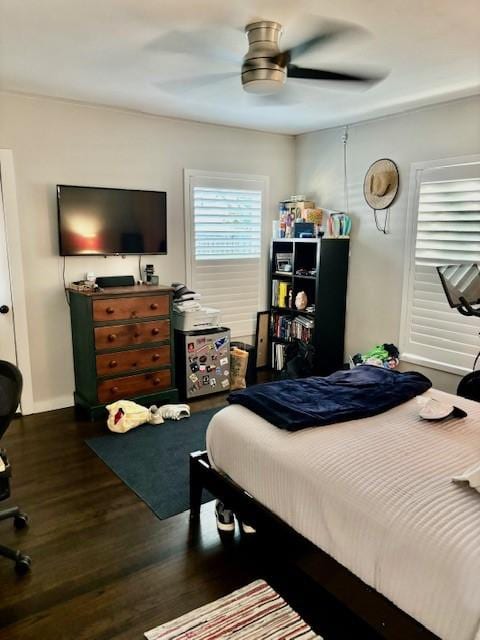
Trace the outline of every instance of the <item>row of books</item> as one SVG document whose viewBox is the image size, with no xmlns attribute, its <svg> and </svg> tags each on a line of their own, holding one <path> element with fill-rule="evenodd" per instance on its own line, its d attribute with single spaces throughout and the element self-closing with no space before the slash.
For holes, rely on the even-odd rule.
<svg viewBox="0 0 480 640">
<path fill-rule="evenodd" d="M 302 316 L 291 317 L 275 313 L 271 315 L 271 336 L 290 341 L 297 339 L 306 342 L 310 342 L 312 338 L 314 323 L 313 318 Z"/>
<path fill-rule="evenodd" d="M 292 287 L 289 283 L 282 281 L 277 280 L 273 279 L 272 282 L 272 306 L 275 306 L 283 308 L 288 308 L 292 304 L 292 300 L 293 294 L 291 295 Z"/>
</svg>

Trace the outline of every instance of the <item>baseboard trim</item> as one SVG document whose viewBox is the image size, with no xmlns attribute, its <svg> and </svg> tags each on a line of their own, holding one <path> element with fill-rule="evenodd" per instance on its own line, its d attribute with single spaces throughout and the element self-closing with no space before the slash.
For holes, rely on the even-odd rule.
<svg viewBox="0 0 480 640">
<path fill-rule="evenodd" d="M 73 393 L 68 395 L 59 397 L 46 400 L 39 401 L 35 401 L 34 404 L 32 413 L 41 413 L 54 410 L 61 409 L 74 406 Z"/>
</svg>

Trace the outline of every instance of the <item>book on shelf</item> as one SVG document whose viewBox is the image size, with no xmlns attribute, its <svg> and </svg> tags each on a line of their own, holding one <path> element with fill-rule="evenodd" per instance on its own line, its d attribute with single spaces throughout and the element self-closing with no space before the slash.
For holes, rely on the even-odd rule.
<svg viewBox="0 0 480 640">
<path fill-rule="evenodd" d="M 283 308 L 288 308 L 289 298 L 292 287 L 289 283 L 282 281 L 276 280 L 272 280 L 272 306 L 275 306 Z"/>
<path fill-rule="evenodd" d="M 280 371 L 283 369 L 285 361 L 285 353 L 286 345 L 279 343 L 272 343 L 272 347 L 271 360 L 272 369 L 276 371 Z"/>
<path fill-rule="evenodd" d="M 277 313 L 272 313 L 271 318 L 271 333 L 272 337 L 281 339 L 287 341 L 300 340 L 303 342 L 309 342 L 312 340 L 314 324 L 313 318 L 302 316 L 291 317 Z"/>
</svg>

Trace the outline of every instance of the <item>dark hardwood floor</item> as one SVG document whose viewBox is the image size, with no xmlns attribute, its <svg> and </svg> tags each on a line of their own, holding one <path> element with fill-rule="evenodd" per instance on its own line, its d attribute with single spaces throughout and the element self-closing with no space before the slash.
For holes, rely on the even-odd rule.
<svg viewBox="0 0 480 640">
<path fill-rule="evenodd" d="M 92 423 L 76 418 L 72 408 L 15 419 L 2 440 L 13 465 L 12 498 L 0 504 L 0 509 L 17 503 L 31 516 L 30 528 L 15 533 L 11 521 L 0 522 L 0 542 L 20 549 L 32 557 L 32 573 L 24 577 L 17 577 L 10 561 L 0 558 L 0 640 L 74 640 L 140 639 L 146 630 L 224 595 L 258 577 L 264 577 L 328 640 L 378 637 L 340 605 L 294 570 L 280 565 L 271 549 L 275 542 L 236 537 L 232 544 L 222 543 L 217 534 L 211 504 L 203 505 L 200 529 L 191 531 L 187 512 L 161 522 L 149 509 L 85 444 L 85 438 L 105 432 L 104 422 Z M 222 395 L 196 403 L 192 409 L 199 410 L 224 403 Z"/>
</svg>

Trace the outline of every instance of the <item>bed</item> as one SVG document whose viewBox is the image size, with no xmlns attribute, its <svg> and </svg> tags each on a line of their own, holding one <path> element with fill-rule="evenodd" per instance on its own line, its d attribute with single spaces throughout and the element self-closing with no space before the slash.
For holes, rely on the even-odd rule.
<svg viewBox="0 0 480 640">
<path fill-rule="evenodd" d="M 480 494 L 466 485 L 453 483 L 450 478 L 480 460 L 480 404 L 432 390 L 427 393 L 465 409 L 469 417 L 436 423 L 419 420 L 417 400 L 411 400 L 385 413 L 369 418 L 293 432 L 280 430 L 244 407 L 237 405 L 228 406 L 213 417 L 207 432 L 208 457 L 200 455 L 192 460 L 192 516 L 198 515 L 198 493 L 204 485 L 220 497 L 238 501 L 237 507 L 256 516 L 261 513 L 286 526 L 328 556 L 349 575 L 353 574 L 375 596 L 380 595 L 372 615 L 388 617 L 386 602 L 411 617 L 431 632 L 415 637 L 439 637 L 448 640 L 480 640 Z M 390 637 L 399 637 L 397 621 L 388 625 L 380 619 L 372 621 Z"/>
</svg>

